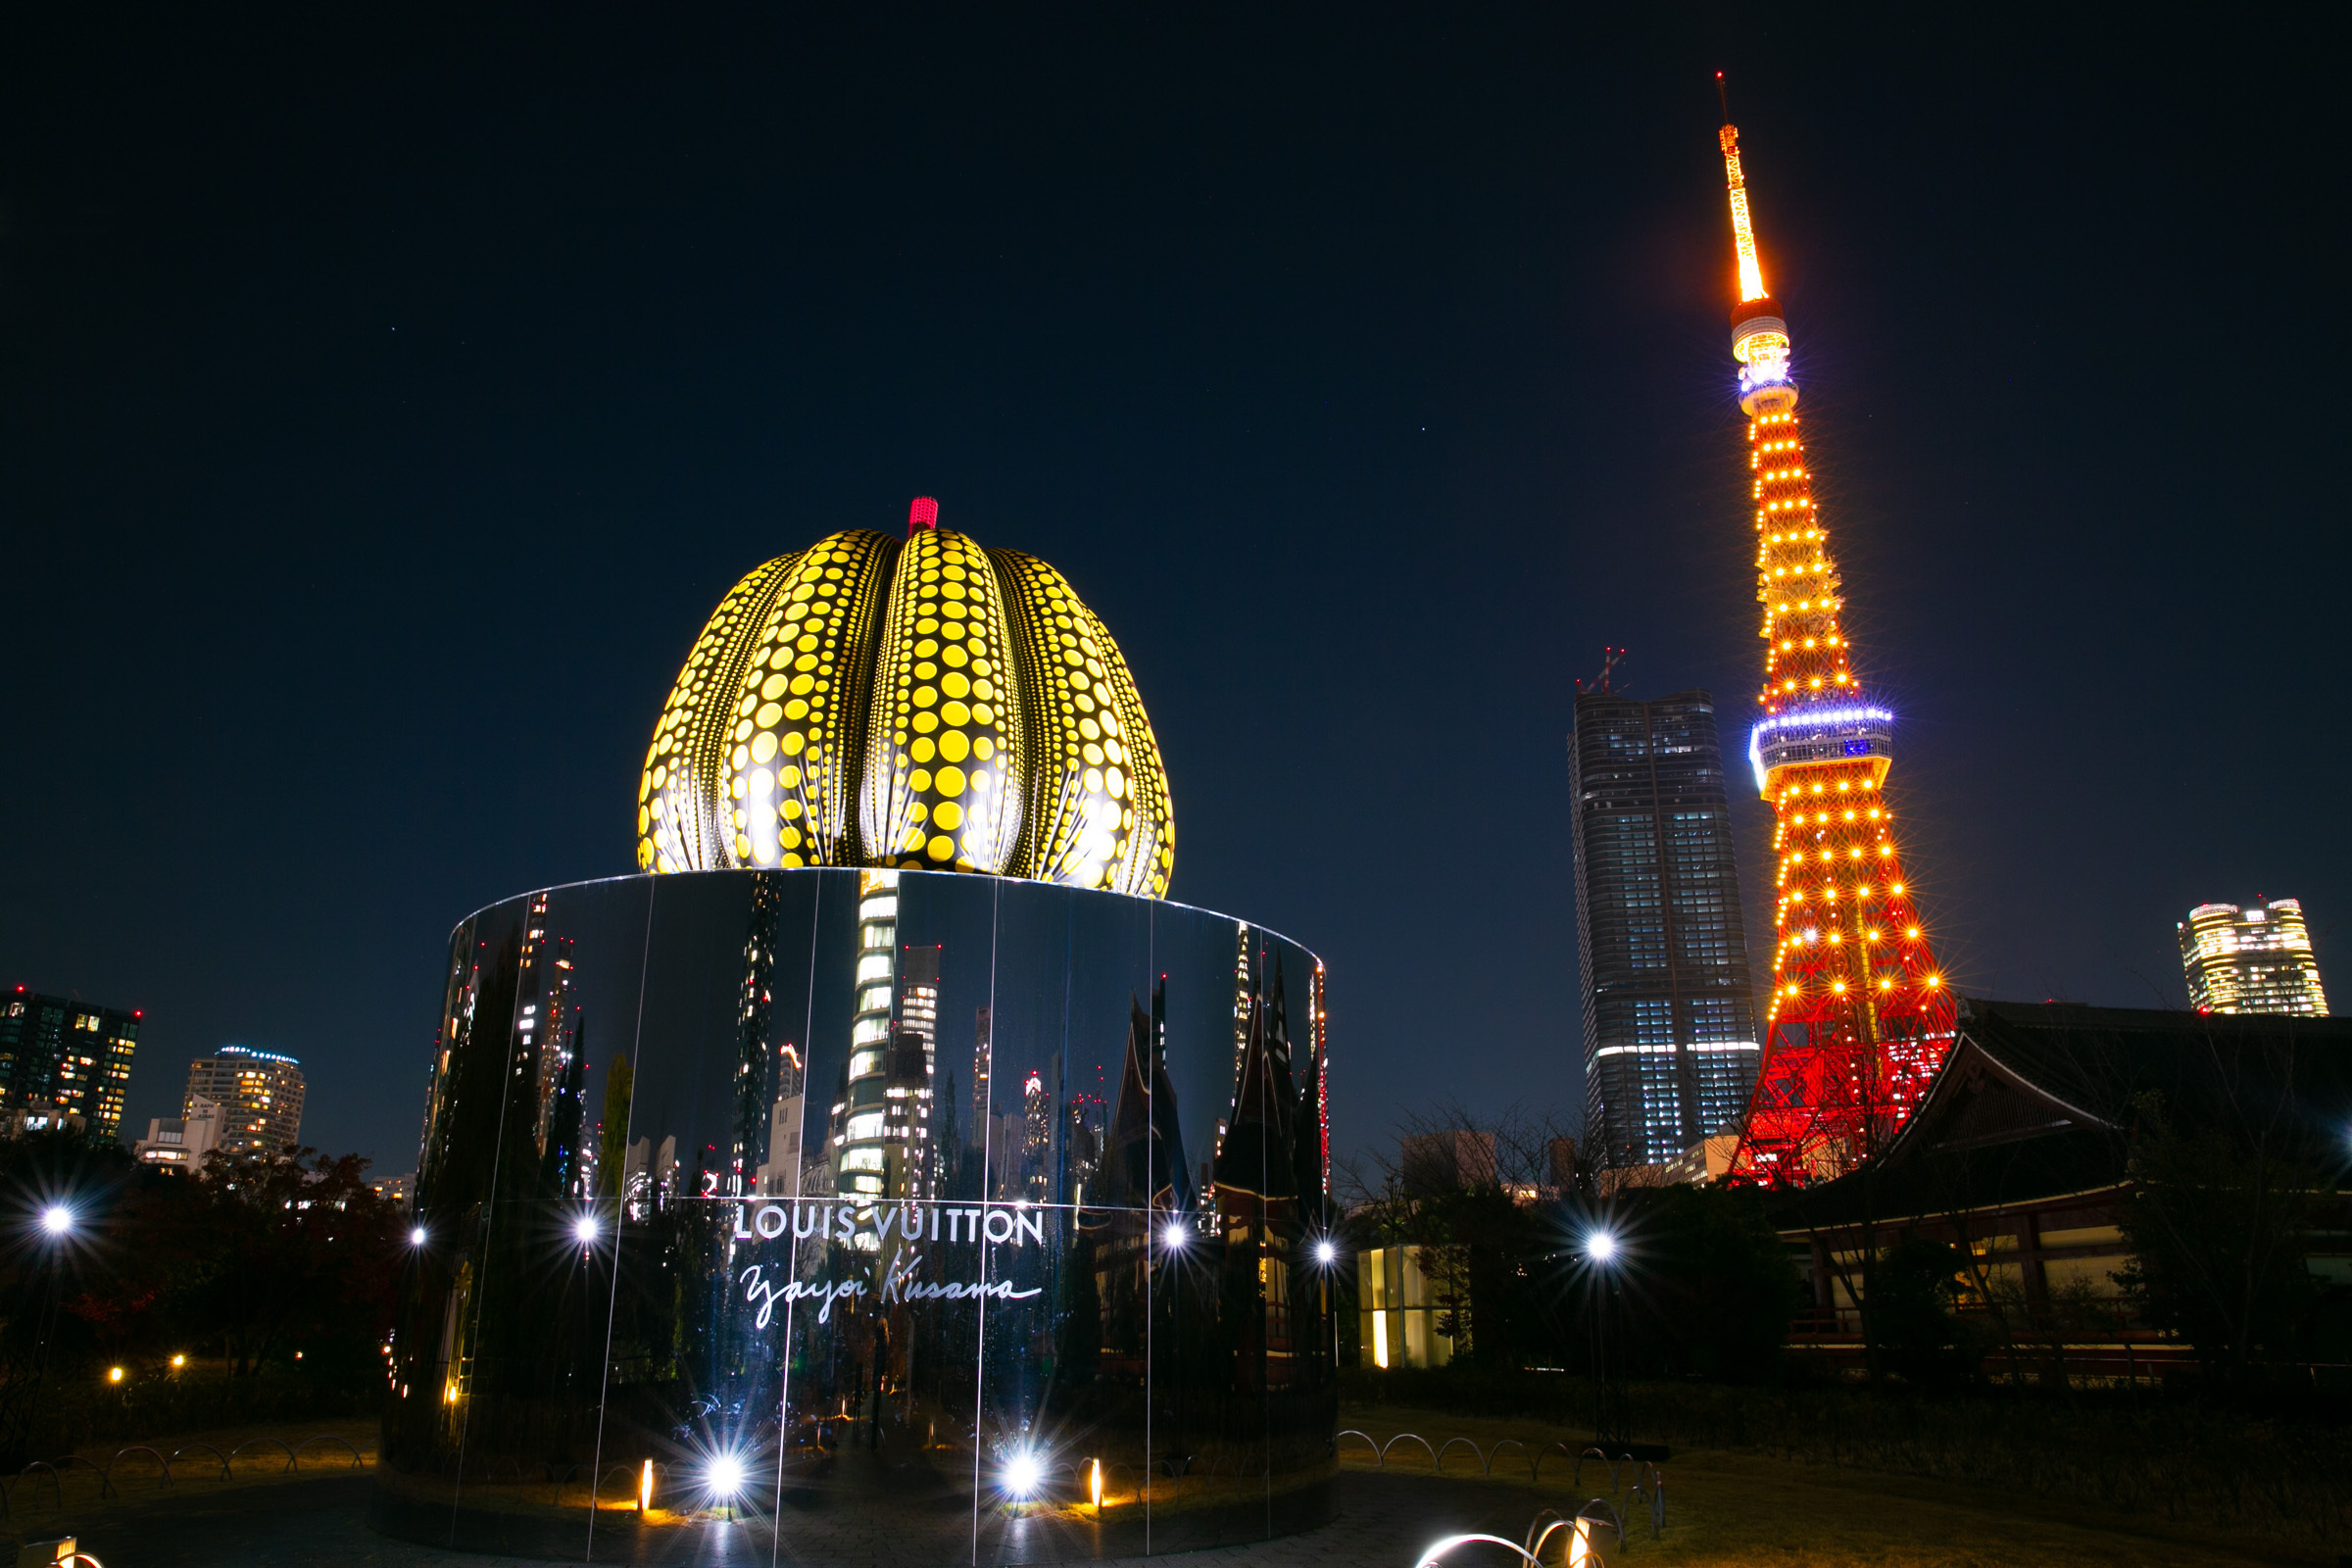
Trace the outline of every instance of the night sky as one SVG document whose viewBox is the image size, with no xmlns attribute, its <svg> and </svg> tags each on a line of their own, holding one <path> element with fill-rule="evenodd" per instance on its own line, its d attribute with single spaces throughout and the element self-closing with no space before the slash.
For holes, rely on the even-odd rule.
<svg viewBox="0 0 2352 1568">
<path fill-rule="evenodd" d="M 454 12 L 23 9 L 0 25 L 0 979 L 147 1012 L 124 1135 L 176 1108 L 188 1058 L 230 1041 L 299 1055 L 312 1084 L 305 1141 L 412 1167 L 448 930 L 472 907 L 530 887 L 629 870 L 637 769 L 660 703 L 710 608 L 753 564 L 845 526 L 900 527 L 910 495 L 939 496 L 944 524 L 1054 562 L 1119 636 L 1167 755 L 1180 831 L 1173 896 L 1282 929 L 1329 960 L 1341 1148 L 1383 1140 L 1409 1106 L 1582 1106 L 1564 738 L 1577 683 L 1614 643 L 1636 695 L 1712 687 L 1738 750 L 1759 673 L 1713 72 L 1729 71 L 1770 285 L 1789 317 L 1817 483 L 1864 681 L 1901 714 L 1895 795 L 1931 931 L 1960 990 L 2010 998 L 2181 1005 L 2174 924 L 2196 902 L 2300 895 L 2338 997 L 2352 987 L 2346 691 L 2342 92 L 2324 11 L 2123 13 L 2057 32 L 2050 8 L 1604 18 L 1597 8 L 1126 8 L 514 12 L 498 27 Z M 1763 806 L 1740 791 L 1753 954 L 1768 958 Z"/>
</svg>

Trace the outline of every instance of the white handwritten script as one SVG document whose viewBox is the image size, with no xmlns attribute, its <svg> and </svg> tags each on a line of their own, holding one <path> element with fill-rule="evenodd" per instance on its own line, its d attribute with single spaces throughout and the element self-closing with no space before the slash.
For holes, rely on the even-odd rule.
<svg viewBox="0 0 2352 1568">
<path fill-rule="evenodd" d="M 918 1281 L 912 1277 L 922 1254 L 907 1251 L 893 1259 L 885 1270 L 877 1302 L 884 1304 L 941 1299 L 954 1300 L 992 1298 L 1003 1300 L 1024 1299 L 1042 1294 L 1042 1287 L 1015 1291 L 1010 1281 L 935 1283 Z M 776 1303 L 806 1300 L 820 1302 L 815 1321 L 825 1324 L 836 1301 L 853 1300 L 873 1294 L 863 1280 L 768 1283 L 764 1264 L 752 1264 L 738 1278 L 745 1287 L 745 1301 L 758 1307 L 756 1327 L 767 1328 Z"/>
</svg>

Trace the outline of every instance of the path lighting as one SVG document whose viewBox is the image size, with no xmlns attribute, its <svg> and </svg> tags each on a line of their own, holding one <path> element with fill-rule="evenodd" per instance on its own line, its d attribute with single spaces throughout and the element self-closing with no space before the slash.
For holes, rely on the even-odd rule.
<svg viewBox="0 0 2352 1568">
<path fill-rule="evenodd" d="M 1617 1244 L 1612 1234 L 1604 1230 L 1596 1230 L 1588 1237 L 1586 1247 L 1587 1254 L 1593 1262 L 1604 1263 L 1611 1261 L 1616 1251 Z"/>
<path fill-rule="evenodd" d="M 171 1360 L 171 1364 L 175 1370 L 184 1367 L 187 1358 L 184 1353 L 174 1353 Z"/>
<path fill-rule="evenodd" d="M 52 1203 L 43 1210 L 41 1220 L 43 1231 L 50 1237 L 61 1238 L 71 1233 L 74 1229 L 75 1217 L 71 1207 L 63 1203 Z"/>
<path fill-rule="evenodd" d="M 410 1245 L 416 1248 L 421 1248 L 426 1244 L 428 1234 L 425 1227 L 418 1225 L 412 1230 L 409 1237 Z"/>
<path fill-rule="evenodd" d="M 108 1381 L 112 1384 L 121 1384 L 125 1378 L 125 1369 L 120 1365 L 109 1368 Z"/>
<path fill-rule="evenodd" d="M 638 1510 L 641 1514 L 651 1510 L 654 1483 L 654 1461 L 648 1457 L 642 1464 L 637 1501 Z"/>
<path fill-rule="evenodd" d="M 709 1492 L 722 1502 L 741 1494 L 747 1483 L 747 1469 L 740 1455 L 732 1452 L 722 1452 L 712 1457 L 708 1467 L 706 1481 Z M 644 1484 L 650 1493 L 650 1460 Z"/>
<path fill-rule="evenodd" d="M 1038 1492 L 1043 1480 L 1043 1466 L 1033 1449 L 1022 1448 L 1014 1451 L 1005 1462 L 1000 1481 L 1006 1494 L 1015 1498 L 1026 1498 Z"/>
</svg>

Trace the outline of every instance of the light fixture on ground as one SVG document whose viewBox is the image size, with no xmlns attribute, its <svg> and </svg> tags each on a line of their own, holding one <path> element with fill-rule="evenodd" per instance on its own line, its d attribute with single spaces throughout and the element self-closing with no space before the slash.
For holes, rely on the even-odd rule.
<svg viewBox="0 0 2352 1568">
<path fill-rule="evenodd" d="M 723 1451 L 711 1457 L 706 1472 L 706 1487 L 713 1499 L 723 1503 L 741 1494 L 745 1489 L 748 1475 L 747 1468 L 741 1456 L 731 1451 Z M 644 1483 L 650 1491 L 650 1462 Z"/>
<path fill-rule="evenodd" d="M 1001 1478 L 1002 1487 L 1008 1496 L 1018 1499 L 1025 1499 L 1035 1494 L 1042 1485 L 1045 1467 L 1033 1449 L 1023 1448 L 1014 1451 L 1005 1461 Z"/>
</svg>

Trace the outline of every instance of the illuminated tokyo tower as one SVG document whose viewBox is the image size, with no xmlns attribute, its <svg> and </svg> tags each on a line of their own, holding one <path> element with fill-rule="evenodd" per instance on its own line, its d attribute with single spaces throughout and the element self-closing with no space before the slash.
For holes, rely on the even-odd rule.
<svg viewBox="0 0 2352 1568">
<path fill-rule="evenodd" d="M 1839 626 L 1840 584 L 1810 485 L 1786 324 L 1763 283 L 1737 138 L 1727 111 L 1721 134 L 1740 291 L 1731 318 L 1741 409 L 1747 416 L 1765 675 L 1749 751 L 1759 790 L 1776 812 L 1776 943 L 1767 1029 L 1755 1091 L 1729 1179 L 1792 1187 L 1850 1171 L 1881 1148 L 1913 1109 L 1950 1046 L 1954 1009 L 1910 893 L 1885 790 L 1891 760 L 1892 715 L 1864 692 Z"/>
</svg>

